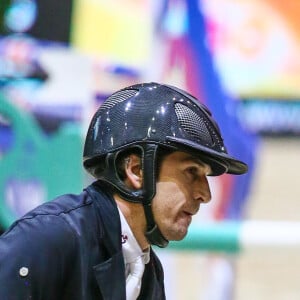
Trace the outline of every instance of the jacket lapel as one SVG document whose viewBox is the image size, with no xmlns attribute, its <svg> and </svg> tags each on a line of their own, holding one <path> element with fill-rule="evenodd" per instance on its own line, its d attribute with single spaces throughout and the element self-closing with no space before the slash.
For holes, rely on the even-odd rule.
<svg viewBox="0 0 300 300">
<path fill-rule="evenodd" d="M 94 271 L 98 285 L 101 291 L 102 296 L 104 300 L 113 300 L 117 299 L 124 300 L 126 299 L 126 292 L 124 275 L 125 273 L 124 267 L 123 268 L 120 266 L 124 266 L 123 256 L 122 257 L 122 252 L 119 252 L 106 261 L 94 267 Z"/>
</svg>

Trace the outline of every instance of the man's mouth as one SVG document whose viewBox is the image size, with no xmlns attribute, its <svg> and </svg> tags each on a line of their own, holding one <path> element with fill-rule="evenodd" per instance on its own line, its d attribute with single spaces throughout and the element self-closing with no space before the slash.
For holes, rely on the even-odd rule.
<svg viewBox="0 0 300 300">
<path fill-rule="evenodd" d="M 189 212 L 185 211 L 183 211 L 183 215 L 182 213 L 184 219 L 187 220 L 187 225 L 189 226 L 192 220 L 192 218 L 193 214 Z"/>
</svg>

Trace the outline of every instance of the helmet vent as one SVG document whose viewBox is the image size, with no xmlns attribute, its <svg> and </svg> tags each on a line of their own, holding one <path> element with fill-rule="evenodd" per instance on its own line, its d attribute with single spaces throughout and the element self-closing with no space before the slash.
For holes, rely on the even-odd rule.
<svg viewBox="0 0 300 300">
<path fill-rule="evenodd" d="M 209 125 L 207 123 L 204 116 L 199 115 L 191 109 L 184 105 L 176 102 L 175 107 L 175 112 L 179 123 L 181 127 L 188 136 L 193 140 L 198 143 L 204 144 L 209 146 L 213 145 L 212 135 L 208 129 Z"/>
<path fill-rule="evenodd" d="M 109 109 L 116 105 L 116 104 L 124 101 L 134 96 L 138 91 L 139 90 L 131 89 L 126 89 L 117 92 L 113 94 L 101 105 L 100 109 Z"/>
</svg>

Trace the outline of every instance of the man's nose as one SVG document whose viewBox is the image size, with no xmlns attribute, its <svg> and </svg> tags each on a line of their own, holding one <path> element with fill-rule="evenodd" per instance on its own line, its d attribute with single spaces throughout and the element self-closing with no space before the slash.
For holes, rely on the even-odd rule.
<svg viewBox="0 0 300 300">
<path fill-rule="evenodd" d="M 208 181 L 206 176 L 202 176 L 196 183 L 195 181 L 194 190 L 194 199 L 203 203 L 208 203 L 211 199 L 211 193 Z"/>
</svg>

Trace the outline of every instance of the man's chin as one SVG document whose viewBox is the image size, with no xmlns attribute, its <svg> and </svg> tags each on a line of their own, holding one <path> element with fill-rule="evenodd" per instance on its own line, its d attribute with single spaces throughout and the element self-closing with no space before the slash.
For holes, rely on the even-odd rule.
<svg viewBox="0 0 300 300">
<path fill-rule="evenodd" d="M 170 239 L 167 240 L 169 240 L 172 241 L 170 240 L 175 241 L 179 241 L 183 240 L 186 236 L 188 232 L 187 230 L 180 230 L 182 231 L 178 231 L 170 236 Z"/>
</svg>

